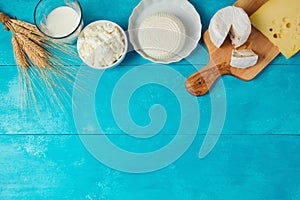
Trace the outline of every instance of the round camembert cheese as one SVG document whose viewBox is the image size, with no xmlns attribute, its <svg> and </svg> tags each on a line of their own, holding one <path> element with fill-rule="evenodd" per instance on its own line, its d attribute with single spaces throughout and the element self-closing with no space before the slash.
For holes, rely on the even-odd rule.
<svg viewBox="0 0 300 200">
<path fill-rule="evenodd" d="M 89 65 L 97 68 L 106 67 L 111 65 L 118 61 L 123 54 L 125 50 L 125 40 L 124 36 L 119 28 L 113 24 L 108 22 L 105 22 L 100 24 L 96 24 L 84 30 L 82 36 L 78 38 L 78 43 L 77 43 L 80 56 L 82 57 L 85 62 Z"/>
<path fill-rule="evenodd" d="M 156 61 L 166 61 L 170 58 L 174 56 L 179 54 L 184 45 L 185 41 L 185 28 L 183 24 L 179 18 L 171 14 L 165 13 L 157 13 L 150 16 L 143 21 L 139 27 L 138 34 L 139 45 L 141 50 L 145 56 L 150 58 Z"/>
<path fill-rule="evenodd" d="M 251 33 L 251 23 L 249 18 L 246 12 L 241 8 L 233 6 L 228 6 L 218 11 L 212 18 L 208 29 L 211 40 L 216 47 L 220 48 L 229 33 L 232 43 L 235 48 L 239 47 L 245 43 L 248 39 Z"/>
</svg>

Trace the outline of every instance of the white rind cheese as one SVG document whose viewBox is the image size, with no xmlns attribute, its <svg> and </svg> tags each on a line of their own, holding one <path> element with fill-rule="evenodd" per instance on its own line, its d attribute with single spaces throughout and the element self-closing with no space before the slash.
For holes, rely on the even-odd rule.
<svg viewBox="0 0 300 200">
<path fill-rule="evenodd" d="M 87 29 L 85 29 L 82 35 L 78 40 L 78 49 L 81 56 L 88 65 L 98 68 L 105 67 L 109 66 L 115 63 L 123 54 L 125 50 L 125 39 L 122 33 L 116 25 L 107 22 L 102 24 L 98 24 L 94 26 L 92 26 Z"/>
<path fill-rule="evenodd" d="M 236 48 L 242 46 L 248 39 L 251 33 L 251 23 L 249 18 L 246 12 L 241 8 L 233 6 L 228 6 L 218 11 L 212 18 L 208 29 L 211 40 L 216 47 L 220 48 L 229 33 L 233 46 Z"/>
<path fill-rule="evenodd" d="M 233 17 L 232 6 L 228 6 L 230 7 L 226 7 L 218 11 L 212 18 L 210 22 L 209 29 L 209 33 L 211 40 L 216 47 L 220 48 L 221 44 L 222 45 L 226 38 L 229 32 L 232 25 Z"/>
<path fill-rule="evenodd" d="M 253 52 L 252 50 L 247 49 L 239 50 L 235 50 L 235 48 L 232 52 L 232 55 L 230 64 L 232 67 L 241 68 L 247 68 L 253 66 L 257 63 L 258 59 L 258 55 Z"/>
</svg>

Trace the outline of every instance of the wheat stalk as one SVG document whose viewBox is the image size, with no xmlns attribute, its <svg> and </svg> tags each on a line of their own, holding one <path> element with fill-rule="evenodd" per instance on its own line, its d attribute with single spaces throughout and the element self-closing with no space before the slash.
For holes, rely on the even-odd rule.
<svg viewBox="0 0 300 200">
<path fill-rule="evenodd" d="M 42 80 L 42 84 L 51 97 L 49 100 L 53 105 L 56 101 L 60 106 L 62 105 L 61 100 L 63 97 L 62 92 L 70 96 L 61 83 L 63 79 L 71 83 L 74 79 L 76 70 L 65 61 L 69 56 L 79 58 L 78 57 L 74 49 L 67 45 L 53 40 L 50 38 L 44 35 L 38 30 L 36 26 L 26 22 L 10 18 L 9 16 L 1 12 L 0 13 L 0 20 L 4 25 L 4 29 L 12 31 L 12 44 L 15 58 L 18 68 L 20 83 L 20 87 L 22 91 L 22 98 L 24 99 L 26 106 L 33 100 L 35 105 L 37 101 L 36 93 L 45 98 L 43 94 L 40 91 L 39 84 L 35 83 L 36 79 Z"/>
</svg>

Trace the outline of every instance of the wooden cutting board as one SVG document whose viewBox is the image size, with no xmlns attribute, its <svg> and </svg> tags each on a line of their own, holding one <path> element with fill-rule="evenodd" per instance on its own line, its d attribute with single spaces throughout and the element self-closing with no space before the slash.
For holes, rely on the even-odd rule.
<svg viewBox="0 0 300 200">
<path fill-rule="evenodd" d="M 210 38 L 208 31 L 205 32 L 203 38 L 208 50 L 210 56 L 210 60 L 208 64 L 202 69 L 189 77 L 186 82 L 186 88 L 192 95 L 199 96 L 206 94 L 213 85 L 216 80 L 221 76 L 226 74 L 234 76 L 242 80 L 247 81 L 251 80 L 257 76 L 276 56 L 280 53 L 278 48 L 266 37 L 260 32 L 252 26 L 252 31 L 250 36 L 247 42 L 242 46 L 237 49 L 252 49 L 259 57 L 258 61 L 256 65 L 249 68 L 243 69 L 235 68 L 230 66 L 230 61 L 233 47 L 229 38 L 228 37 L 220 48 L 215 47 Z M 260 7 L 269 0 L 239 0 L 233 5 L 243 8 L 247 13 L 250 16 Z"/>
</svg>

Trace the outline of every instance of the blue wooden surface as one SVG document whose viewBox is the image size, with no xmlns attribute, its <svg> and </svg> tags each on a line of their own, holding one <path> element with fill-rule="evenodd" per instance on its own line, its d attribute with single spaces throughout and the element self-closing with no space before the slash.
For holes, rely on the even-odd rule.
<svg viewBox="0 0 300 200">
<path fill-rule="evenodd" d="M 71 107 L 66 107 L 70 112 L 68 116 L 54 112 L 44 107 L 38 116 L 31 116 L 26 122 L 19 117 L 18 92 L 18 79 L 10 42 L 11 34 L 3 30 L 0 34 L 0 171 L 0 199 L 106 199 L 110 200 L 145 199 L 172 199 L 176 200 L 215 199 L 300 199 L 300 136 L 300 88 L 299 84 L 300 64 L 300 53 L 287 61 L 281 54 L 252 82 L 244 82 L 227 76 L 222 79 L 226 92 L 226 120 L 220 139 L 211 153 L 204 159 L 198 159 L 199 148 L 208 129 L 211 115 L 211 100 L 209 95 L 196 99 L 200 106 L 200 121 L 196 139 L 186 153 L 178 160 L 166 168 L 152 173 L 142 174 L 132 174 L 116 171 L 100 163 L 86 150 L 77 134 L 71 112 Z M 120 67 L 105 72 L 96 95 L 98 102 L 96 110 L 98 116 L 103 116 L 100 121 L 112 140 L 124 148 L 135 150 L 155 149 L 166 143 L 175 135 L 179 120 L 178 102 L 169 91 L 154 85 L 143 88 L 135 93 L 130 103 L 130 111 L 133 119 L 142 126 L 149 123 L 148 111 L 150 105 L 158 103 L 164 105 L 169 114 L 166 126 L 158 136 L 152 140 L 143 140 L 138 144 L 128 139 L 126 135 L 119 130 L 111 114 L 109 96 L 112 89 L 112 83 L 137 66 L 149 63 L 134 52 L 130 52 Z M 86 24 L 99 19 L 108 19 L 116 22 L 126 29 L 132 9 L 138 4 L 138 0 L 123 1 L 119 0 L 105 1 L 89 0 L 81 0 Z M 33 10 L 38 0 L 0 1 L 0 9 L 17 18 L 33 22 Z M 191 0 L 201 16 L 204 31 L 207 27 L 210 19 L 217 10 L 234 2 L 233 0 L 217 1 Z M 203 53 L 203 49 L 199 49 L 188 59 L 200 69 L 208 62 L 207 54 Z M 186 77 L 196 70 L 186 60 L 170 66 Z M 182 85 L 184 81 L 180 80 L 177 84 Z M 186 129 L 186 134 L 190 134 L 190 130 Z"/>
</svg>

